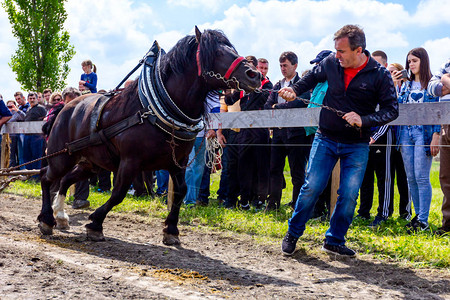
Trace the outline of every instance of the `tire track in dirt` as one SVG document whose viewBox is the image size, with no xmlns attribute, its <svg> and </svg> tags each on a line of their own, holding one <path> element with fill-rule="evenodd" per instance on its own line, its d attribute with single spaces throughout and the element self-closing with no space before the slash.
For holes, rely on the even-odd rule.
<svg viewBox="0 0 450 300">
<path fill-rule="evenodd" d="M 0 299 L 16 299 L 20 298 L 43 299 L 53 298 L 66 299 L 98 299 L 115 298 L 160 299 L 164 298 L 187 299 L 207 298 L 211 299 L 234 298 L 324 299 L 328 298 L 357 299 L 441 299 L 450 298 L 450 270 L 423 270 L 415 271 L 382 261 L 375 260 L 368 256 L 360 256 L 356 259 L 339 259 L 325 255 L 315 249 L 302 249 L 292 258 L 286 258 L 279 254 L 279 245 L 261 244 L 254 241 L 250 236 L 199 229 L 189 226 L 180 226 L 182 246 L 177 248 L 162 245 L 162 220 L 130 214 L 112 213 L 106 219 L 104 225 L 105 242 L 97 243 L 85 240 L 84 227 L 89 211 L 69 210 L 71 229 L 65 232 L 56 231 L 52 237 L 41 237 L 35 220 L 40 208 L 40 200 L 2 194 L 0 199 Z"/>
</svg>

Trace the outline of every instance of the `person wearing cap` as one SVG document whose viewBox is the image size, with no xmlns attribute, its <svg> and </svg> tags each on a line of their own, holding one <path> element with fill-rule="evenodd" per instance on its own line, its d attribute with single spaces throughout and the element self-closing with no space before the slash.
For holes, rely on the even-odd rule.
<svg viewBox="0 0 450 300">
<path fill-rule="evenodd" d="M 305 183 L 302 187 L 292 216 L 288 222 L 288 230 L 282 242 L 282 252 L 286 255 L 294 255 L 298 239 L 302 236 L 318 198 L 326 186 L 335 165 L 340 159 L 340 181 L 336 205 L 330 220 L 330 225 L 326 233 L 322 250 L 331 254 L 352 257 L 356 255 L 355 251 L 347 247 L 345 236 L 352 222 L 359 190 L 363 179 L 368 158 L 371 127 L 380 126 L 392 121 L 398 117 L 398 104 L 394 86 L 389 71 L 377 63 L 366 49 L 366 41 L 364 32 L 358 25 L 345 25 L 334 34 L 336 54 L 330 54 L 301 79 L 291 87 L 285 87 L 278 92 L 280 96 L 288 101 L 298 101 L 297 96 L 310 89 L 320 82 L 328 81 L 328 89 L 323 102 L 328 108 L 321 108 L 319 120 L 319 129 L 315 135 L 310 155 Z"/>
<path fill-rule="evenodd" d="M 304 182 L 306 165 L 309 154 L 311 142 L 311 137 L 307 137 L 304 128 L 300 127 L 290 127 L 288 128 L 272 128 L 273 132 L 272 144 L 270 156 L 270 176 L 269 195 L 267 201 L 266 211 L 276 210 L 280 208 L 283 185 L 283 173 L 286 157 L 288 158 L 293 186 L 292 199 L 290 203 L 291 207 L 294 207 L 301 187 Z M 294 52 L 286 51 L 281 54 L 279 59 L 281 71 L 284 78 L 277 82 L 274 87 L 275 91 L 285 87 L 291 86 L 300 80 L 300 76 L 296 71 L 298 63 L 298 57 Z M 306 107 L 306 104 L 302 102 L 297 102 L 298 105 L 292 106 L 274 92 L 272 92 L 264 106 L 265 109 L 284 109 L 294 107 Z M 309 90 L 301 95 L 302 98 L 309 99 L 311 95 Z"/>
<path fill-rule="evenodd" d="M 326 187 L 319 197 L 318 201 L 315 205 L 312 216 L 312 219 L 318 219 L 321 221 L 325 221 L 329 219 L 330 209 L 331 185 L 331 178 L 330 178 Z M 319 82 L 314 89 L 311 96 L 311 102 L 308 106 L 308 108 L 315 107 L 319 107 L 322 103 L 328 88 L 328 82 L 327 81 L 323 82 Z M 314 59 L 310 61 L 310 64 L 318 64 L 333 52 L 329 50 L 321 50 Z M 307 136 L 314 136 L 317 130 L 317 126 L 312 127 L 305 127 L 305 131 Z"/>
</svg>

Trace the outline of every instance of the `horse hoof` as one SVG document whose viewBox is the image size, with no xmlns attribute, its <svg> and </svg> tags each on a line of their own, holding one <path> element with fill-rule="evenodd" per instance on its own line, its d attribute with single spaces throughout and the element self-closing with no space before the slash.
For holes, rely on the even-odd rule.
<svg viewBox="0 0 450 300">
<path fill-rule="evenodd" d="M 63 230 L 69 230 L 70 228 L 69 223 L 68 225 L 68 220 L 66 219 L 60 218 L 56 218 L 56 229 Z"/>
<path fill-rule="evenodd" d="M 105 241 L 105 238 L 102 232 L 100 231 L 95 231 L 91 229 L 87 228 L 86 229 L 87 235 L 87 239 L 89 240 L 98 242 L 99 241 Z"/>
<path fill-rule="evenodd" d="M 175 235 L 164 233 L 163 238 L 163 244 L 170 246 L 179 245 L 182 243 L 180 241 L 178 235 Z"/>
<path fill-rule="evenodd" d="M 53 233 L 53 226 L 50 226 L 45 223 L 41 222 L 38 225 L 38 226 L 40 230 L 43 235 L 52 235 Z"/>
</svg>

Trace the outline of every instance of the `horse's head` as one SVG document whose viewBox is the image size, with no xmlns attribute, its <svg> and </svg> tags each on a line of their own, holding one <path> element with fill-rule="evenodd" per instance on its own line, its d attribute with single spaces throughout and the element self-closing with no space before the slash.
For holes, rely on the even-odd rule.
<svg viewBox="0 0 450 300">
<path fill-rule="evenodd" d="M 196 38 L 198 44 L 197 53 L 198 76 L 202 75 L 208 84 L 214 89 L 225 89 L 230 88 L 242 90 L 249 93 L 261 86 L 261 75 L 252 64 L 248 63 L 246 59 L 240 56 L 228 39 L 222 32 L 214 30 L 205 30 L 202 34 L 196 26 L 195 28 Z"/>
</svg>

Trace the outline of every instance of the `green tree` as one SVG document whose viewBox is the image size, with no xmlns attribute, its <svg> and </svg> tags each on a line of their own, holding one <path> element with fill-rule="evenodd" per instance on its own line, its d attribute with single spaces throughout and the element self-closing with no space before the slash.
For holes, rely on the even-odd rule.
<svg viewBox="0 0 450 300">
<path fill-rule="evenodd" d="M 69 35 L 67 31 L 62 29 L 67 16 L 63 3 L 68 0 L 5 0 L 2 4 L 8 15 L 9 20 L 12 25 L 12 29 L 14 36 L 18 38 L 18 47 L 9 64 L 12 69 L 17 75 L 16 80 L 21 84 L 23 89 L 30 91 L 41 91 L 46 88 L 52 88 L 52 90 L 61 90 L 65 85 L 65 81 L 70 70 L 68 63 L 75 54 L 74 48 L 69 42 Z"/>
</svg>

